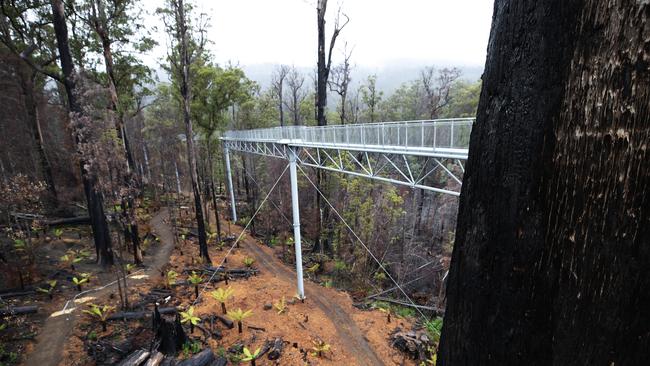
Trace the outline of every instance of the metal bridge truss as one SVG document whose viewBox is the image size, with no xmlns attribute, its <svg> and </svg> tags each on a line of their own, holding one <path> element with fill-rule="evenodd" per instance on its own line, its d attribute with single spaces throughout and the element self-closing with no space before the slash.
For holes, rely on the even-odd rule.
<svg viewBox="0 0 650 366">
<path fill-rule="evenodd" d="M 291 148 L 297 150 L 297 162 L 304 166 L 373 179 L 385 182 L 441 193 L 459 196 L 464 170 L 463 160 L 467 160 L 467 155 L 462 152 L 452 152 L 425 154 L 398 152 L 386 150 L 343 147 L 334 146 L 326 147 L 274 142 L 244 141 L 236 141 L 224 140 L 224 147 L 231 151 L 236 151 L 289 160 Z M 435 178 L 436 172 L 454 181 L 457 185 L 442 184 L 440 180 Z"/>
<path fill-rule="evenodd" d="M 226 168 L 226 177 L 230 194 L 232 220 L 237 222 L 237 217 L 230 162 L 230 150 L 289 160 L 289 164 L 298 296 L 304 298 L 297 172 L 298 164 L 324 170 L 372 179 L 455 196 L 459 195 L 464 169 L 462 161 L 467 159 L 469 139 L 473 119 L 448 119 L 428 121 L 394 122 L 310 127 L 304 126 L 281 127 L 242 131 L 227 131 L 222 138 Z M 456 183 L 451 185 L 439 177 L 449 177 Z"/>
</svg>

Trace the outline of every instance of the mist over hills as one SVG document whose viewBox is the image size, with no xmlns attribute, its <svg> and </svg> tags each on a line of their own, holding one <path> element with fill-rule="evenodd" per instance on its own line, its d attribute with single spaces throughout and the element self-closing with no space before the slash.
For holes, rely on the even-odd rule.
<svg viewBox="0 0 650 366">
<path fill-rule="evenodd" d="M 352 79 L 351 88 L 356 89 L 366 80 L 369 75 L 377 74 L 377 87 L 385 93 L 389 94 L 399 87 L 402 83 L 417 79 L 421 70 L 426 66 L 430 66 L 431 64 L 408 62 L 402 62 L 380 67 L 354 66 L 352 72 Z M 248 77 L 261 85 L 263 89 L 268 88 L 274 70 L 278 64 L 266 63 L 262 64 L 240 65 Z M 470 81 L 475 81 L 481 78 L 483 70 L 483 66 L 471 66 L 440 64 L 433 64 L 436 68 L 453 67 L 459 67 L 462 71 L 461 78 Z M 296 67 L 302 72 L 306 79 L 306 86 L 309 82 L 313 84 L 313 76 L 315 72 L 315 68 L 303 67 Z"/>
</svg>

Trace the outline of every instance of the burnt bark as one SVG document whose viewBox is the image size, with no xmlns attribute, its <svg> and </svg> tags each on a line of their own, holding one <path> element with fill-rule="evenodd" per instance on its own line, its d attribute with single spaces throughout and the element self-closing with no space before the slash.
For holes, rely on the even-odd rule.
<svg viewBox="0 0 650 366">
<path fill-rule="evenodd" d="M 98 263 L 103 266 L 113 265 L 113 256 L 111 246 L 111 240 L 108 226 L 103 206 L 103 197 L 95 188 L 96 180 L 84 169 L 85 163 L 81 158 L 80 166 L 85 197 L 86 197 L 96 251 Z M 60 0 L 52 0 L 51 5 L 53 15 L 52 20 L 55 32 L 63 76 L 63 82 L 65 89 L 69 108 L 72 113 L 79 114 L 83 112 L 75 94 L 74 67 L 68 40 L 68 33 L 63 2 Z M 77 136 L 77 144 L 84 142 Z"/>
<path fill-rule="evenodd" d="M 181 69 L 180 92 L 182 97 L 183 117 L 185 128 L 188 162 L 195 207 L 200 253 L 201 256 L 206 263 L 210 263 L 210 259 L 208 251 L 207 240 L 202 200 L 198 180 L 198 172 L 194 142 L 193 125 L 191 119 L 190 104 L 191 106 L 190 69 L 189 40 L 187 20 L 185 14 L 185 7 L 183 1 L 179 0 L 177 8 L 177 20 L 178 38 L 180 50 L 180 65 Z"/>
<path fill-rule="evenodd" d="M 650 204 L 647 194 L 650 188 L 650 174 L 647 148 L 650 143 L 650 3 L 628 0 L 582 1 L 495 1 L 494 16 L 476 123 L 472 131 L 469 156 L 460 199 L 459 217 L 447 291 L 448 299 L 438 365 L 638 365 L 646 363 L 650 355 Z"/>
</svg>

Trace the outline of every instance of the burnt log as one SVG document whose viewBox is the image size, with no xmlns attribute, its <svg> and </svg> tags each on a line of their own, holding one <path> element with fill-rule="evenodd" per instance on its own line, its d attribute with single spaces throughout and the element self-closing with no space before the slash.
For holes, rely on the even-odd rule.
<svg viewBox="0 0 650 366">
<path fill-rule="evenodd" d="M 214 314 L 214 317 L 217 319 L 225 326 L 229 329 L 233 329 L 234 327 L 234 322 L 231 320 L 223 316 L 218 314 Z"/>
<path fill-rule="evenodd" d="M 173 320 L 165 319 L 160 313 L 157 307 L 155 307 L 153 315 L 153 330 L 155 335 L 154 344 L 158 344 L 157 350 L 167 355 L 175 355 L 188 340 L 184 330 L 180 322 L 180 318 L 177 312 Z"/>
<path fill-rule="evenodd" d="M 432 344 L 425 331 L 403 331 L 399 328 L 396 328 L 395 332 L 390 336 L 391 346 L 396 348 L 414 360 L 425 361 L 428 357 L 428 349 Z"/>
<path fill-rule="evenodd" d="M 0 293 L 0 298 L 5 299 L 15 297 L 19 297 L 23 296 L 34 295 L 36 292 L 33 290 L 25 290 L 27 291 L 22 291 L 8 292 L 1 294 Z"/>
<path fill-rule="evenodd" d="M 150 352 L 143 350 L 137 350 L 132 353 L 126 358 L 117 365 L 122 366 L 139 366 L 145 362 L 149 356 Z"/>
<path fill-rule="evenodd" d="M 11 307 L 0 309 L 0 316 L 15 315 L 20 315 L 36 313 L 38 311 L 38 307 L 35 305 L 28 305 L 30 306 L 12 307 Z"/>
<path fill-rule="evenodd" d="M 132 320 L 145 318 L 154 315 L 149 311 L 140 311 L 136 312 L 122 312 L 110 315 L 107 319 L 108 321 L 119 320 Z M 161 308 L 157 311 L 162 315 L 176 314 L 177 309 L 173 307 L 167 308 Z"/>
<path fill-rule="evenodd" d="M 284 347 L 284 342 L 282 338 L 274 338 L 276 339 L 266 341 L 262 351 L 261 350 L 260 358 L 263 354 L 268 353 L 267 358 L 270 360 L 276 360 L 280 358 Z"/>
<path fill-rule="evenodd" d="M 144 365 L 145 366 L 158 366 L 162 363 L 164 359 L 164 355 L 160 352 L 156 351 L 154 351 L 150 356 Z"/>
<path fill-rule="evenodd" d="M 43 222 L 44 225 L 52 227 L 53 226 L 79 225 L 91 225 L 90 216 L 80 216 L 78 217 L 65 218 L 57 219 L 47 220 Z"/>
<path fill-rule="evenodd" d="M 228 361 L 226 358 L 220 357 L 212 361 L 209 366 L 226 366 L 228 362 Z"/>
<path fill-rule="evenodd" d="M 183 361 L 177 364 L 176 366 L 207 366 L 214 361 L 215 357 L 214 353 L 210 348 L 206 348 L 191 358 Z"/>
</svg>

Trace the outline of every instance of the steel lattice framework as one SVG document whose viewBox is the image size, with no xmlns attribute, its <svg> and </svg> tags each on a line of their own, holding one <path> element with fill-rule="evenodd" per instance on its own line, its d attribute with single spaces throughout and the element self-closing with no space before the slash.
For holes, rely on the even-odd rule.
<svg viewBox="0 0 650 366">
<path fill-rule="evenodd" d="M 241 131 L 227 131 L 221 139 L 223 144 L 228 186 L 230 193 L 232 220 L 237 221 L 229 151 L 238 151 L 289 160 L 291 195 L 298 296 L 304 298 L 300 220 L 297 172 L 298 164 L 340 173 L 344 173 L 446 194 L 459 195 L 464 169 L 462 161 L 467 159 L 469 140 L 473 119 L 447 119 L 443 120 L 376 123 L 311 127 L 303 126 L 282 127 Z M 452 178 L 452 184 L 447 183 L 443 186 L 431 175 L 438 171 Z"/>
<path fill-rule="evenodd" d="M 463 161 L 467 159 L 469 136 L 474 119 L 467 118 L 423 121 L 390 122 L 310 127 L 306 126 L 295 126 L 239 131 L 227 131 L 221 139 L 226 149 L 289 160 L 292 149 L 297 152 L 297 162 L 302 165 L 335 172 L 339 172 L 446 194 L 459 195 L 464 171 Z M 444 185 L 432 177 L 437 170 L 457 183 Z"/>
</svg>

